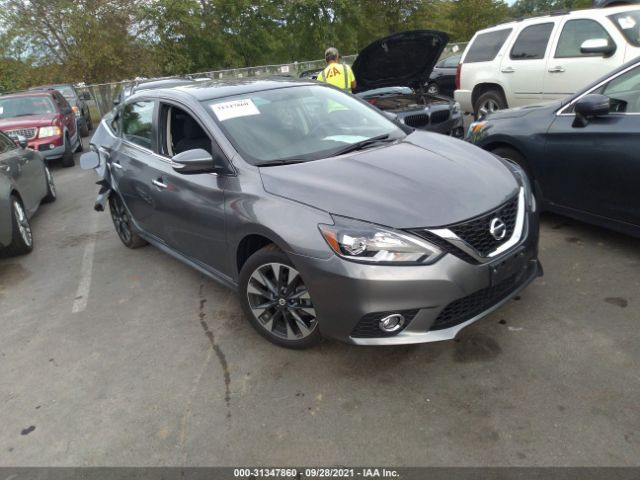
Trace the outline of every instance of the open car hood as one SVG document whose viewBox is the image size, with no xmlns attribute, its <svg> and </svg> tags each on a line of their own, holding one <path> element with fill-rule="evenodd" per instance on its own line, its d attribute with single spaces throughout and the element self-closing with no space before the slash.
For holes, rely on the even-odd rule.
<svg viewBox="0 0 640 480">
<path fill-rule="evenodd" d="M 405 86 L 415 89 L 421 88 L 428 80 L 431 73 L 442 53 L 448 41 L 448 35 L 444 32 L 433 30 L 415 30 L 397 33 L 375 41 L 363 49 L 359 54 L 352 67 L 356 78 L 357 86 L 356 93 L 382 87 Z"/>
</svg>

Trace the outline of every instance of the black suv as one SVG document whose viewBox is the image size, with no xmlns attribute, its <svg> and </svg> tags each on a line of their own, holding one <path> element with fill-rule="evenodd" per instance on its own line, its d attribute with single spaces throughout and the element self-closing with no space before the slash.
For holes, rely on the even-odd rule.
<svg viewBox="0 0 640 480">
<path fill-rule="evenodd" d="M 55 85 L 40 86 L 31 88 L 28 90 L 47 90 L 54 89 L 60 92 L 65 98 L 71 106 L 76 118 L 78 129 L 82 137 L 85 137 L 89 135 L 89 131 L 93 130 L 93 125 L 88 105 L 86 101 L 91 99 L 89 92 L 78 93 L 72 84 L 57 84 Z"/>
</svg>

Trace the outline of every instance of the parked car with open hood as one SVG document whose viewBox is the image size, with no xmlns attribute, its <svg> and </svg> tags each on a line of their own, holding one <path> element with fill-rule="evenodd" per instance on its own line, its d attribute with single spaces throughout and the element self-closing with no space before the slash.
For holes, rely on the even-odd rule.
<svg viewBox="0 0 640 480">
<path fill-rule="evenodd" d="M 633 5 L 572 11 L 568 13 L 535 17 L 501 24 L 477 32 L 466 47 L 458 70 L 455 97 L 464 111 L 474 113 L 477 118 L 484 112 L 539 103 L 545 101 L 559 100 L 580 90 L 584 85 L 617 68 L 640 54 L 640 7 Z"/>
<path fill-rule="evenodd" d="M 542 207 L 565 215 L 640 237 L 640 199 L 638 184 L 640 173 L 640 61 L 636 59 L 584 88 L 576 94 L 560 101 L 538 106 L 531 106 L 496 112 L 470 126 L 470 141 L 496 154 L 516 162 L 526 170 L 536 188 L 539 202 Z"/>
<path fill-rule="evenodd" d="M 33 87 L 28 90 L 44 90 L 55 89 L 61 93 L 71 106 L 76 118 L 81 137 L 85 137 L 89 135 L 89 131 L 93 130 L 93 125 L 89 108 L 87 101 L 91 99 L 90 93 L 86 92 L 79 93 L 72 84 L 56 84 L 54 85 Z"/>
<path fill-rule="evenodd" d="M 56 192 L 52 175 L 39 153 L 27 148 L 27 141 L 23 136 L 18 137 L 17 144 L 4 133 L 0 131 L 0 256 L 11 256 L 29 253 L 33 248 L 33 236 L 30 219 L 38 209 L 42 202 L 53 202 L 56 198 Z"/>
<path fill-rule="evenodd" d="M 0 98 L 0 129 L 14 139 L 21 135 L 28 140 L 28 147 L 41 153 L 46 161 L 61 159 L 63 166 L 70 167 L 74 165 L 73 151 L 82 151 L 82 146 L 75 116 L 71 107 L 65 98 L 56 90 L 33 91 L 4 95 Z"/>
<path fill-rule="evenodd" d="M 359 54 L 352 67 L 357 82 L 356 95 L 382 110 L 396 114 L 399 121 L 411 127 L 462 137 L 464 133 L 461 112 L 458 104 L 453 100 L 444 96 L 430 94 L 427 90 L 430 76 L 448 41 L 448 34 L 433 30 L 415 30 L 397 33 L 375 41 L 363 49 Z"/>
<path fill-rule="evenodd" d="M 96 209 L 101 210 L 108 203 L 116 230 L 125 246 L 136 248 L 150 243 L 237 291 L 246 316 L 259 333 L 278 345 L 295 348 L 309 347 L 323 335 L 363 346 L 428 342 L 453 338 L 458 331 L 509 300 L 541 273 L 537 257 L 538 222 L 529 184 L 521 168 L 457 139 L 400 126 L 362 100 L 329 86 L 308 81 L 243 79 L 234 81 L 206 82 L 169 89 L 138 92 L 117 108 L 113 120 L 102 122 L 92 139 L 92 152 L 81 157 L 83 168 L 97 168 L 102 178 Z"/>
</svg>

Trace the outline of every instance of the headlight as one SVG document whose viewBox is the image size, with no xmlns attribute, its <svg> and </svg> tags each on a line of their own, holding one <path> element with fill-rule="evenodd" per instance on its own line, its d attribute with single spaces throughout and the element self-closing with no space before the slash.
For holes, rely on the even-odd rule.
<svg viewBox="0 0 640 480">
<path fill-rule="evenodd" d="M 334 225 L 319 224 L 319 230 L 333 251 L 342 258 L 359 262 L 379 264 L 427 264 L 435 262 L 443 253 L 440 249 L 426 241 L 406 233 L 355 220 L 333 215 Z"/>
<path fill-rule="evenodd" d="M 452 114 L 456 114 L 460 112 L 461 108 L 460 103 L 455 101 L 451 109 Z"/>
<path fill-rule="evenodd" d="M 479 133 L 487 124 L 489 122 L 485 121 L 475 121 L 477 122 L 472 122 L 469 127 L 469 133 L 470 135 Z"/>
<path fill-rule="evenodd" d="M 525 170 L 516 162 L 506 158 L 498 157 L 499 158 L 506 162 L 508 166 L 516 178 L 519 184 L 524 188 L 525 192 L 525 197 L 527 201 L 527 206 L 531 212 L 535 212 L 537 206 L 535 197 L 531 183 Z"/>
<path fill-rule="evenodd" d="M 38 136 L 41 138 L 57 136 L 61 136 L 61 131 L 60 127 L 54 126 L 49 126 L 47 127 L 40 127 Z"/>
</svg>

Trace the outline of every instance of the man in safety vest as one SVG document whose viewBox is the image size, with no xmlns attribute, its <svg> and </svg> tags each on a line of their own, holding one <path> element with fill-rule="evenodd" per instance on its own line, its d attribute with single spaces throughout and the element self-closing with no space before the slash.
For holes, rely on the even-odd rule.
<svg viewBox="0 0 640 480">
<path fill-rule="evenodd" d="M 325 60 L 328 64 L 326 68 L 318 75 L 317 80 L 327 83 L 349 92 L 356 88 L 356 80 L 352 70 L 348 65 L 339 63 L 340 55 L 337 49 L 332 46 L 325 51 Z"/>
</svg>

